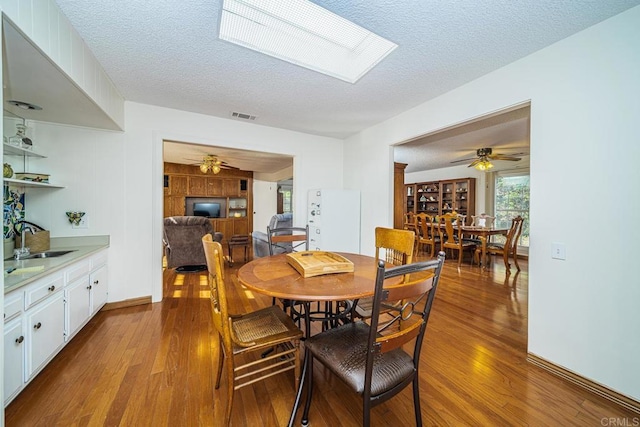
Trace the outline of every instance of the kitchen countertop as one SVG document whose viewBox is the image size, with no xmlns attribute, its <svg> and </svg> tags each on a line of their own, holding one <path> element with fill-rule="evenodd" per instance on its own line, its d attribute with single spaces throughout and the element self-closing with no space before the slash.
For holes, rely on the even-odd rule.
<svg viewBox="0 0 640 427">
<path fill-rule="evenodd" d="M 55 238 L 51 238 L 50 246 L 50 250 L 73 250 L 72 252 L 58 257 L 20 260 L 18 261 L 12 259 L 4 261 L 4 292 L 5 294 L 28 284 L 40 278 L 62 269 L 73 263 L 89 256 L 101 250 L 109 247 L 109 235 L 101 236 L 61 237 Z M 8 274 L 5 272 L 12 268 L 16 268 L 16 272 Z M 22 269 L 26 269 L 28 271 L 18 272 Z"/>
</svg>

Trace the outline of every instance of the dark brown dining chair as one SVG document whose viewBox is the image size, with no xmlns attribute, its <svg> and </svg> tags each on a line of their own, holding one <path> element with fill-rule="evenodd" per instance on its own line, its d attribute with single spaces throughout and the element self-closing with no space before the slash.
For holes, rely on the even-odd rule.
<svg viewBox="0 0 640 427">
<path fill-rule="evenodd" d="M 503 257 L 505 268 L 510 271 L 509 255 L 513 256 L 517 270 L 520 271 L 517 255 L 517 243 L 521 235 L 524 219 L 520 216 L 518 216 L 514 218 L 513 217 L 511 226 L 507 234 L 505 244 L 500 243 L 486 242 L 486 254 L 488 259 L 492 255 L 498 255 Z M 481 248 L 476 248 L 474 256 L 474 261 L 479 261 L 481 250 Z M 480 260 L 484 263 L 488 260 Z"/>
<path fill-rule="evenodd" d="M 372 317 L 368 322 L 360 321 L 345 324 L 315 335 L 305 341 L 305 377 L 307 396 L 301 425 L 308 425 L 313 391 L 313 374 L 314 362 L 318 362 L 335 375 L 346 384 L 348 388 L 362 397 L 363 403 L 362 426 L 369 426 L 371 408 L 391 398 L 412 383 L 416 426 L 422 426 L 420 406 L 420 356 L 424 335 L 437 288 L 445 255 L 441 251 L 437 259 L 388 268 L 380 260 L 377 271 Z M 398 276 L 409 276 L 409 280 L 397 285 L 385 286 L 385 280 Z M 290 421 L 290 426 L 297 411 L 297 400 Z M 383 318 L 379 316 L 382 311 L 386 312 Z"/>
<path fill-rule="evenodd" d="M 273 228 L 267 227 L 267 234 L 269 250 L 270 255 L 274 255 L 274 253 L 288 253 L 309 250 L 309 228 L 308 225 L 305 227 L 295 227 Z"/>
<path fill-rule="evenodd" d="M 403 230 L 380 227 L 376 227 L 375 232 L 375 258 L 396 266 L 411 263 L 413 259 L 415 233 L 410 230 Z M 367 318 L 371 316 L 371 312 L 373 305 L 373 298 L 363 298 L 354 302 L 354 309 L 352 312 L 352 316 Z"/>
<path fill-rule="evenodd" d="M 471 252 L 471 256 L 473 257 L 473 252 L 476 247 L 475 243 L 463 239 L 461 227 L 453 224 L 458 218 L 456 213 L 452 212 L 439 216 L 444 225 L 444 230 L 441 226 L 439 229 L 440 234 L 441 248 L 443 251 L 447 249 L 458 252 L 458 265 L 460 267 L 464 251 L 466 250 Z"/>
<path fill-rule="evenodd" d="M 299 345 L 303 333 L 285 313 L 277 306 L 272 306 L 248 313 L 234 315 L 229 313 L 226 287 L 223 275 L 223 250 L 220 243 L 212 241 L 211 235 L 207 234 L 202 239 L 207 264 L 213 324 L 219 342 L 218 361 L 216 371 L 215 389 L 219 389 L 224 362 L 227 361 L 227 403 L 223 425 L 229 425 L 235 390 L 280 373 L 293 370 L 296 390 L 299 382 L 300 370 Z M 262 356 L 258 353 L 270 350 L 270 354 Z M 256 353 L 256 356 L 248 356 L 247 353 Z"/>
<path fill-rule="evenodd" d="M 273 228 L 267 227 L 267 235 L 269 252 L 270 256 L 281 253 L 289 253 L 309 250 L 309 225 L 305 227 L 283 227 Z M 299 308 L 295 307 L 300 305 L 298 302 L 285 299 L 280 299 L 283 308 L 299 325 L 303 316 Z M 276 305 L 276 298 L 274 297 L 272 303 Z"/>
</svg>

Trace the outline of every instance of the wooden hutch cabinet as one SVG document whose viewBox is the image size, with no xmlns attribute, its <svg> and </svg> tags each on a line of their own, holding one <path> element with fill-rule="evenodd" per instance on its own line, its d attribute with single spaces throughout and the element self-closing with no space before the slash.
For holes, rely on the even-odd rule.
<svg viewBox="0 0 640 427">
<path fill-rule="evenodd" d="M 405 212 L 421 213 L 426 213 L 430 215 L 441 215 L 446 213 L 455 211 L 460 214 L 467 216 L 467 223 L 471 224 L 471 216 L 475 214 L 475 192 L 476 182 L 475 178 L 463 178 L 457 179 L 416 183 L 412 184 L 405 184 L 404 189 L 404 208 Z"/>
<path fill-rule="evenodd" d="M 224 170 L 215 175 L 203 174 L 197 166 L 170 163 L 164 162 L 164 217 L 185 215 L 189 198 L 211 198 L 211 201 L 219 203 L 221 207 L 220 218 L 210 218 L 215 231 L 222 232 L 225 241 L 235 234 L 249 235 L 252 231 L 253 222 L 252 171 Z"/>
</svg>

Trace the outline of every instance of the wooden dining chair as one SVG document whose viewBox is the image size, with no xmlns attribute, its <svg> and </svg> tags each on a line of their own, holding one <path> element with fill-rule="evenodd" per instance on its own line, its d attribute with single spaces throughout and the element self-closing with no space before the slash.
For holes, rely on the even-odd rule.
<svg viewBox="0 0 640 427">
<path fill-rule="evenodd" d="M 419 253 L 422 246 L 427 245 L 430 249 L 430 257 L 434 258 L 435 248 L 440 242 L 440 236 L 438 231 L 436 231 L 435 222 L 435 218 L 425 213 L 420 213 L 415 215 L 415 228 L 417 233 L 416 238 L 417 242 L 416 253 Z"/>
<path fill-rule="evenodd" d="M 223 247 L 208 234 L 202 238 L 207 265 L 214 330 L 217 332 L 219 347 L 215 389 L 219 389 L 224 362 L 227 361 L 227 403 L 223 425 L 229 425 L 235 390 L 283 372 L 294 370 L 295 386 L 297 390 L 300 374 L 299 344 L 303 334 L 290 317 L 285 314 L 278 306 L 272 306 L 248 313 L 234 315 L 229 313 L 226 287 L 223 275 Z M 262 356 L 259 353 L 272 348 L 270 354 Z M 256 353 L 256 356 L 248 357 L 248 353 Z"/>
<path fill-rule="evenodd" d="M 490 216 L 485 213 L 481 213 L 480 215 L 472 215 L 472 221 L 471 226 L 476 227 L 493 228 L 495 223 L 495 216 Z"/>
<path fill-rule="evenodd" d="M 520 271 L 517 255 L 517 243 L 521 235 L 524 219 L 520 216 L 518 216 L 514 218 L 513 217 L 511 226 L 507 234 L 505 243 L 503 244 L 499 243 L 487 242 L 486 249 L 487 260 L 482 260 L 483 263 L 488 261 L 491 255 L 499 255 L 503 256 L 504 264 L 507 271 L 510 271 L 509 255 L 513 256 L 517 270 Z M 474 261 L 479 261 L 481 250 L 481 248 L 476 248 L 474 255 Z"/>
<path fill-rule="evenodd" d="M 313 394 L 313 368 L 316 361 L 345 383 L 349 389 L 363 398 L 362 425 L 366 427 L 370 425 L 370 412 L 372 407 L 389 399 L 411 384 L 413 388 L 414 414 L 417 427 L 422 425 L 420 405 L 420 357 L 423 340 L 438 284 L 445 254 L 441 252 L 436 260 L 408 264 L 385 269 L 385 262 L 379 261 L 375 283 L 371 320 L 348 323 L 312 336 L 305 341 L 305 380 L 307 395 L 301 425 L 308 425 L 310 408 Z M 385 280 L 399 276 L 415 278 L 397 285 L 385 287 Z M 289 424 L 291 425 L 297 411 L 297 400 Z M 386 315 L 382 318 L 378 315 L 384 311 Z"/>
<path fill-rule="evenodd" d="M 383 260 L 390 264 L 397 266 L 407 264 L 412 262 L 413 258 L 415 235 L 414 231 L 376 227 L 375 232 L 375 258 L 378 260 Z M 354 302 L 352 316 L 364 318 L 370 317 L 373 304 L 373 298 L 363 298 Z"/>
<path fill-rule="evenodd" d="M 441 227 L 439 228 L 441 244 L 441 249 L 444 250 L 448 249 L 458 252 L 458 265 L 460 267 L 463 256 L 465 250 L 470 251 L 472 255 L 476 247 L 476 243 L 463 239 L 462 230 L 460 226 L 454 226 L 453 222 L 457 220 L 457 215 L 454 211 L 440 216 L 440 218 L 444 225 L 444 229 Z"/>
</svg>

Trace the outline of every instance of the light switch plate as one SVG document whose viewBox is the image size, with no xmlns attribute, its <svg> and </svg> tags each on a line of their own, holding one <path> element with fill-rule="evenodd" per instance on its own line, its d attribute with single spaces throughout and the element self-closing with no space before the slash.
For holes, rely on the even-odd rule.
<svg viewBox="0 0 640 427">
<path fill-rule="evenodd" d="M 552 243 L 552 255 L 551 255 L 553 259 L 566 260 L 566 248 L 564 243 Z"/>
</svg>

